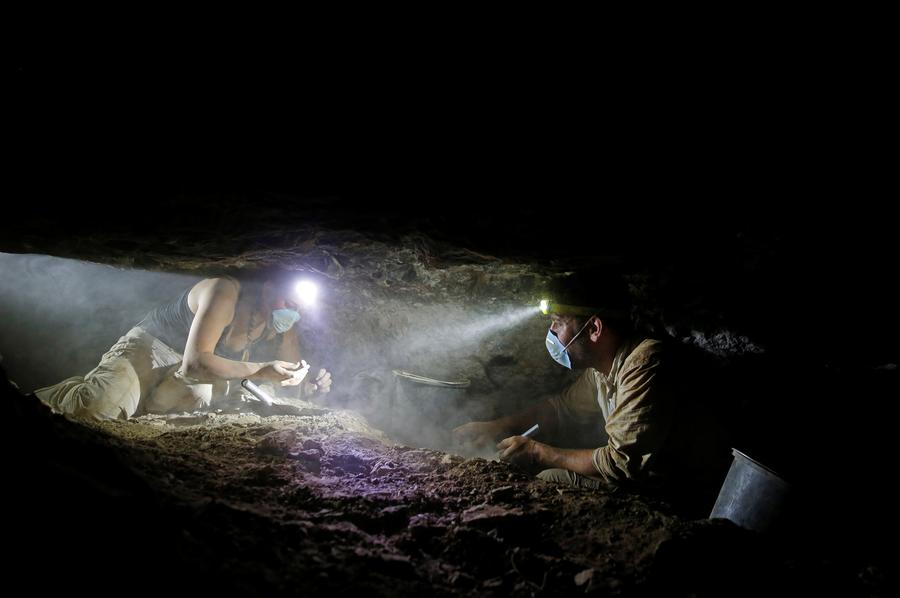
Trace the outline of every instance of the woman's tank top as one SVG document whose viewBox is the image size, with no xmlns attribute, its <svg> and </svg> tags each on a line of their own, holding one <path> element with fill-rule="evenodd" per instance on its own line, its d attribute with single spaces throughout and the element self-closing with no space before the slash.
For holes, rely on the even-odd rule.
<svg viewBox="0 0 900 598">
<path fill-rule="evenodd" d="M 189 287 L 177 299 L 159 306 L 148 312 L 137 325 L 144 329 L 150 334 L 154 336 L 179 353 L 183 354 L 194 315 L 188 304 L 188 296 L 193 287 Z M 215 349 L 215 354 L 224 358 L 239 361 L 243 359 L 249 359 L 249 355 L 244 356 L 245 349 L 233 351 L 225 347 L 225 341 L 231 329 L 231 324 L 224 329 Z M 254 341 L 248 347 L 251 351 L 273 343 Z M 260 340 L 266 335 L 265 330 Z M 243 294 L 243 285 L 240 292 Z M 276 334 L 276 339 L 281 336 Z"/>
<path fill-rule="evenodd" d="M 188 296 L 193 286 L 186 290 L 175 300 L 159 306 L 148 312 L 137 325 L 151 334 L 179 353 L 183 353 L 194 316 L 188 305 Z"/>
</svg>

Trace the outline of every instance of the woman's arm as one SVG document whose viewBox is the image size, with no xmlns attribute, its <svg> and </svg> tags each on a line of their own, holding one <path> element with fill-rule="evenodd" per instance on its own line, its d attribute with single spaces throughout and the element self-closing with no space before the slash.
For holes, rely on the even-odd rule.
<svg viewBox="0 0 900 598">
<path fill-rule="evenodd" d="M 195 314 L 184 350 L 183 364 L 180 371 L 183 376 L 205 382 L 246 378 L 271 380 L 283 383 L 300 383 L 292 379 L 297 377 L 291 373 L 299 368 L 298 362 L 274 361 L 258 363 L 233 361 L 213 354 L 225 328 L 233 321 L 240 286 L 236 281 L 224 278 L 212 278 L 200 282 L 190 291 L 189 302 Z"/>
<path fill-rule="evenodd" d="M 297 362 L 301 361 L 301 354 L 299 336 L 296 324 L 283 334 L 279 347 L 276 354 L 276 359 L 291 362 Z"/>
</svg>

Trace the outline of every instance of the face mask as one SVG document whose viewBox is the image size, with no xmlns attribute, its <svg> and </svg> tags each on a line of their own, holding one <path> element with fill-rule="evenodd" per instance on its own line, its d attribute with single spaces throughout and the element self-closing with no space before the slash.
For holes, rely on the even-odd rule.
<svg viewBox="0 0 900 598">
<path fill-rule="evenodd" d="M 567 349 L 588 325 L 590 318 L 571 340 L 565 345 L 563 345 L 556 334 L 552 330 L 548 330 L 548 332 L 545 343 L 549 353 L 553 359 L 568 369 L 572 369 L 571 361 Z"/>
<path fill-rule="evenodd" d="M 297 311 L 285 308 L 277 309 L 272 312 L 272 326 L 277 333 L 283 333 L 287 331 L 300 319 L 300 315 Z"/>
</svg>

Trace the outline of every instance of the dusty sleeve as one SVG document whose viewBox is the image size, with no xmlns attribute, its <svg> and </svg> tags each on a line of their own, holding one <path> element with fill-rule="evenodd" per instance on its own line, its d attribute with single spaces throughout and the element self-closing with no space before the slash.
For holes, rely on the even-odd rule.
<svg viewBox="0 0 900 598">
<path fill-rule="evenodd" d="M 554 407 L 559 425 L 564 427 L 571 423 L 580 423 L 589 418 L 595 418 L 602 414 L 597 401 L 597 389 L 591 369 L 586 369 L 576 380 L 559 395 L 550 399 L 549 403 Z"/>
<path fill-rule="evenodd" d="M 659 355 L 653 352 L 644 352 L 626 361 L 619 382 L 617 396 L 617 406 L 610 415 L 606 427 L 609 438 L 608 444 L 595 450 L 593 456 L 594 467 L 603 478 L 614 481 L 647 481 L 654 459 L 667 439 L 673 423 L 672 407 L 666 386 Z"/>
</svg>

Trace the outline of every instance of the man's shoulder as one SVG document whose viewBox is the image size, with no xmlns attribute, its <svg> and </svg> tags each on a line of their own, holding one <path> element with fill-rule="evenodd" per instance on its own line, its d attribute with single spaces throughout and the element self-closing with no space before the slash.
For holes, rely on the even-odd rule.
<svg viewBox="0 0 900 598">
<path fill-rule="evenodd" d="M 658 362 L 664 359 L 668 351 L 668 344 L 664 341 L 657 338 L 644 337 L 631 339 L 630 344 L 631 349 L 629 354 L 625 358 L 623 362 L 623 368 L 627 369 L 639 367 Z"/>
</svg>

